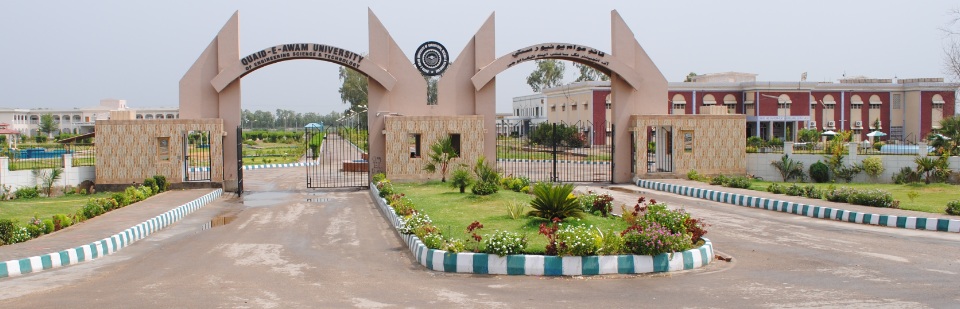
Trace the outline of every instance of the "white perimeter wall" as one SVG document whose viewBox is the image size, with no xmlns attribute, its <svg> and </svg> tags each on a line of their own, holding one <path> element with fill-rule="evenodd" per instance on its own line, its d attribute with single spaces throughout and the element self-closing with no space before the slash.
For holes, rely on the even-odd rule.
<svg viewBox="0 0 960 309">
<path fill-rule="evenodd" d="M 41 180 L 34 176 L 32 170 L 25 170 L 9 171 L 9 159 L 5 157 L 0 157 L 0 185 L 5 186 L 10 186 L 12 191 L 14 191 L 21 187 L 28 187 L 40 185 Z M 73 159 L 68 157 L 64 160 L 68 166 L 64 168 L 63 173 L 58 181 L 53 185 L 56 187 L 73 186 L 77 186 L 82 182 L 86 180 L 95 181 L 95 166 L 83 166 L 77 167 L 69 166 Z M 48 174 L 51 169 L 47 169 Z"/>
</svg>

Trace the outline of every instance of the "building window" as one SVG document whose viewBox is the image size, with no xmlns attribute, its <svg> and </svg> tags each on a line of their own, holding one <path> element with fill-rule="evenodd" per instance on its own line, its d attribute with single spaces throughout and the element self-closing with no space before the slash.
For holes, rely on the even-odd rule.
<svg viewBox="0 0 960 309">
<path fill-rule="evenodd" d="M 572 106 L 572 110 L 575 111 L 578 109 L 577 106 L 577 104 L 573 104 Z"/>
<path fill-rule="evenodd" d="M 902 99 L 902 98 L 901 94 L 893 94 L 892 97 L 892 108 L 895 109 L 901 109 Z"/>
<path fill-rule="evenodd" d="M 410 158 L 421 158 L 421 133 L 409 133 L 408 136 L 408 145 L 410 153 Z"/>
<path fill-rule="evenodd" d="M 540 107 L 536 107 L 535 110 L 535 114 L 536 112 L 535 116 L 538 117 L 540 116 Z"/>
<path fill-rule="evenodd" d="M 520 116 L 520 109 L 516 109 L 515 111 L 515 115 L 518 116 Z"/>
<path fill-rule="evenodd" d="M 851 109 L 862 109 L 863 104 L 852 104 L 851 107 Z"/>
<path fill-rule="evenodd" d="M 170 137 L 158 137 L 158 146 L 157 153 L 159 161 L 170 161 L 169 141 Z"/>
<path fill-rule="evenodd" d="M 869 109 L 879 109 L 881 108 L 881 104 L 870 104 L 869 107 Z"/>
<path fill-rule="evenodd" d="M 451 141 L 452 149 L 453 147 L 455 154 L 456 152 L 456 157 L 460 157 L 461 151 L 461 134 L 455 133 L 449 135 Z"/>
<path fill-rule="evenodd" d="M 556 110 L 555 106 L 551 106 L 551 111 L 553 112 L 557 111 Z"/>
<path fill-rule="evenodd" d="M 566 106 L 564 105 L 562 105 L 562 107 L 561 111 L 566 111 Z"/>
<path fill-rule="evenodd" d="M 685 104 L 673 104 L 673 109 L 685 109 Z"/>
<path fill-rule="evenodd" d="M 608 110 L 610 110 L 612 108 L 612 104 L 608 102 L 608 103 L 605 104 L 605 108 Z"/>
</svg>

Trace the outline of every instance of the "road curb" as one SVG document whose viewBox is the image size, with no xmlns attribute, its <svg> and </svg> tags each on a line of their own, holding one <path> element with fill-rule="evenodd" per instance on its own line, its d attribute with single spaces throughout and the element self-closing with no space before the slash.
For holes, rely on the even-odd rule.
<svg viewBox="0 0 960 309">
<path fill-rule="evenodd" d="M 218 189 L 212 192 L 127 229 L 112 236 L 78 247 L 38 256 L 0 262 L 0 278 L 11 277 L 57 268 L 64 266 L 76 264 L 109 255 L 178 221 L 187 215 L 216 199 L 223 193 L 222 189 Z"/>
<path fill-rule="evenodd" d="M 616 274 L 633 274 L 665 272 L 687 270 L 703 267 L 713 261 L 714 253 L 712 242 L 704 237 L 705 244 L 697 248 L 681 252 L 666 253 L 655 256 L 637 255 L 587 256 L 564 257 L 537 255 L 510 255 L 502 257 L 496 255 L 481 253 L 453 253 L 427 248 L 415 235 L 399 233 L 400 219 L 387 204 L 386 200 L 380 197 L 375 185 L 371 185 L 370 194 L 381 213 L 385 216 L 406 244 L 418 262 L 430 270 L 455 273 L 556 276 L 570 276 Z"/>
<path fill-rule="evenodd" d="M 511 163 L 548 163 L 552 164 L 555 160 L 542 160 L 520 159 L 497 159 L 496 162 Z M 557 160 L 556 163 L 571 163 L 593 165 L 609 165 L 612 163 L 609 161 L 589 161 L 567 160 Z"/>
<path fill-rule="evenodd" d="M 306 162 L 294 162 L 296 163 L 273 164 L 244 165 L 243 170 L 265 169 L 268 168 L 281 168 L 296 167 L 313 166 L 318 165 L 318 163 Z M 202 172 L 209 171 L 209 168 L 205 167 L 201 168 L 190 168 L 188 172 Z"/>
<path fill-rule="evenodd" d="M 724 203 L 735 205 L 789 213 L 814 218 L 829 219 L 839 221 L 864 224 L 909 229 L 960 233 L 960 220 L 937 218 L 915 217 L 865 213 L 834 208 L 758 197 L 747 195 L 651 181 L 640 179 L 635 182 L 638 187 Z"/>
</svg>

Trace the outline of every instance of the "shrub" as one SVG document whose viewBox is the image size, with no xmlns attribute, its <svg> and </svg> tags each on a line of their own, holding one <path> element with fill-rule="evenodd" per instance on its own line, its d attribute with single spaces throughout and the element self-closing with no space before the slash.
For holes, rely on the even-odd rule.
<svg viewBox="0 0 960 309">
<path fill-rule="evenodd" d="M 756 153 L 758 152 L 758 148 L 753 146 L 746 146 L 745 151 L 747 153 Z"/>
<path fill-rule="evenodd" d="M 842 187 L 840 188 L 836 188 L 828 190 L 824 193 L 824 198 L 832 202 L 837 202 L 846 203 L 851 195 L 856 191 L 850 188 Z"/>
<path fill-rule="evenodd" d="M 891 194 L 885 191 L 877 189 L 870 190 L 855 190 L 848 198 L 847 202 L 853 204 L 877 207 L 883 207 L 887 208 L 892 206 L 893 202 L 893 199 Z"/>
<path fill-rule="evenodd" d="M 399 216 L 408 216 L 414 214 L 416 211 L 412 202 L 401 193 L 402 194 L 394 194 L 389 197 L 389 204 L 393 209 L 395 213 Z"/>
<path fill-rule="evenodd" d="M 372 176 L 372 182 L 376 184 L 377 183 L 386 179 L 386 175 L 383 173 L 377 173 Z"/>
<path fill-rule="evenodd" d="M 872 146 L 873 148 L 874 149 L 878 151 L 882 149 L 882 145 L 883 147 L 885 144 L 885 143 L 881 141 L 876 141 L 878 142 L 874 142 Z"/>
<path fill-rule="evenodd" d="M 531 216 L 550 220 L 555 218 L 562 220 L 568 217 L 575 217 L 579 218 L 583 216 L 582 210 L 578 204 L 576 198 L 570 196 L 573 189 L 573 184 L 554 184 L 545 182 L 541 182 L 534 186 L 534 199 L 530 204 L 533 209 L 527 214 Z"/>
<path fill-rule="evenodd" d="M 50 219 L 43 219 L 42 221 L 44 228 L 44 234 L 48 234 L 54 232 L 55 230 L 55 226 L 52 220 Z"/>
<path fill-rule="evenodd" d="M 151 195 L 157 194 L 157 193 L 161 192 L 159 185 L 157 184 L 156 179 L 151 177 L 152 178 L 146 178 L 144 181 L 143 186 L 151 189 L 152 194 Z"/>
<path fill-rule="evenodd" d="M 487 195 L 495 193 L 499 190 L 499 181 L 500 177 L 495 167 L 491 166 L 485 159 L 483 156 L 478 158 L 474 167 L 474 172 L 477 178 L 477 181 L 471 189 L 472 193 L 478 195 Z"/>
<path fill-rule="evenodd" d="M 751 182 L 747 177 L 743 176 L 734 176 L 736 177 L 729 178 L 728 182 L 723 185 L 727 187 L 747 189 L 751 186 Z"/>
<path fill-rule="evenodd" d="M 877 157 L 868 157 L 862 161 L 863 169 L 866 174 L 872 177 L 878 177 L 883 173 L 885 169 L 881 158 Z"/>
<path fill-rule="evenodd" d="M 400 226 L 398 230 L 403 234 L 413 234 L 414 230 L 419 228 L 425 225 L 431 225 L 432 221 L 429 216 L 423 213 L 416 213 L 411 216 L 403 218 L 401 222 Z"/>
<path fill-rule="evenodd" d="M 598 234 L 601 239 L 600 242 L 600 246 L 597 251 L 597 255 L 615 255 L 622 254 L 626 252 L 624 240 L 619 233 L 612 231 L 606 231 L 608 232 Z"/>
<path fill-rule="evenodd" d="M 686 175 L 689 180 L 700 181 L 701 176 L 700 176 L 696 170 L 690 170 Z"/>
<path fill-rule="evenodd" d="M 727 176 L 721 175 L 717 175 L 710 180 L 710 184 L 713 185 L 723 185 L 729 182 L 729 178 Z"/>
<path fill-rule="evenodd" d="M 803 188 L 802 196 L 810 198 L 821 199 L 823 195 L 823 194 L 822 190 L 821 190 L 816 187 L 812 185 L 808 185 L 804 187 Z"/>
<path fill-rule="evenodd" d="M 73 224 L 73 220 L 69 217 L 63 214 L 57 214 L 52 216 L 52 221 L 54 225 L 54 230 L 57 231 L 68 227 L 72 225 Z"/>
<path fill-rule="evenodd" d="M 18 228 L 17 224 L 11 219 L 0 219 L 0 244 L 12 244 L 11 240 L 13 239 L 15 233 Z"/>
<path fill-rule="evenodd" d="M 31 187 L 22 187 L 16 190 L 14 194 L 17 199 L 27 199 L 36 198 L 40 196 L 40 191 L 38 187 L 35 186 Z"/>
<path fill-rule="evenodd" d="M 748 138 L 747 139 L 746 143 L 747 147 L 751 147 L 755 149 L 758 148 L 763 147 L 765 143 L 763 139 L 757 136 L 752 136 Z"/>
<path fill-rule="evenodd" d="M 26 227 L 31 239 L 41 236 L 45 233 L 46 228 L 42 221 L 35 217 L 30 219 Z"/>
<path fill-rule="evenodd" d="M 853 177 L 857 174 L 861 172 L 862 168 L 861 166 L 855 164 L 850 166 L 844 165 L 840 165 L 833 169 L 834 175 L 837 179 L 841 179 L 848 183 L 852 181 Z"/>
<path fill-rule="evenodd" d="M 83 216 L 88 219 L 93 218 L 100 215 L 104 213 L 105 210 L 103 208 L 99 203 L 94 202 L 94 200 L 90 200 L 82 209 Z"/>
<path fill-rule="evenodd" d="M 920 181 L 920 177 L 919 173 L 914 172 L 912 168 L 908 167 L 902 167 L 899 172 L 895 173 L 892 178 L 895 184 L 906 184 Z"/>
<path fill-rule="evenodd" d="M 387 179 L 384 179 L 376 183 L 376 186 L 379 191 L 379 196 L 384 198 L 395 193 L 395 191 L 391 182 Z"/>
<path fill-rule="evenodd" d="M 485 251 L 486 253 L 495 254 L 502 257 L 507 255 L 523 253 L 527 245 L 526 237 L 516 233 L 505 231 L 501 231 L 497 230 L 494 234 L 487 237 L 484 241 Z"/>
<path fill-rule="evenodd" d="M 784 182 L 787 182 L 795 178 L 803 181 L 806 177 L 803 171 L 803 163 L 792 159 L 790 159 L 788 155 L 783 155 L 779 161 L 772 161 L 771 165 L 775 167 L 780 173 Z"/>
<path fill-rule="evenodd" d="M 803 189 L 798 185 L 794 183 L 787 187 L 785 191 L 785 194 L 791 196 L 802 196 L 803 192 Z"/>
<path fill-rule="evenodd" d="M 461 166 L 457 168 L 452 172 L 451 179 L 451 187 L 458 188 L 460 193 L 465 193 L 465 189 L 472 184 L 474 180 L 469 170 Z"/>
<path fill-rule="evenodd" d="M 525 204 L 520 202 L 514 201 L 512 201 L 507 204 L 507 209 L 508 213 L 512 220 L 513 219 L 518 219 L 523 216 L 523 212 L 525 207 Z"/>
<path fill-rule="evenodd" d="M 8 244 L 12 244 L 24 242 L 32 238 L 30 233 L 27 227 L 23 226 L 17 226 L 14 231 L 9 240 Z"/>
<path fill-rule="evenodd" d="M 640 255 L 658 255 L 664 253 L 684 251 L 692 247 L 692 240 L 689 234 L 676 233 L 656 222 L 648 222 L 647 225 L 639 229 L 629 229 L 623 234 L 624 245 L 627 252 Z"/>
<path fill-rule="evenodd" d="M 810 166 L 809 171 L 810 176 L 814 182 L 820 183 L 824 183 L 830 180 L 829 170 L 829 166 L 821 161 L 818 161 Z"/>
<path fill-rule="evenodd" d="M 576 225 L 571 225 L 567 224 L 560 227 L 556 233 L 556 239 L 558 246 L 557 251 L 557 255 L 562 256 L 578 256 L 595 255 L 600 247 L 602 239 L 599 230 L 592 226 Z"/>
<path fill-rule="evenodd" d="M 783 194 L 786 192 L 786 188 L 782 185 L 778 183 L 773 183 L 768 186 L 766 190 L 771 193 L 778 194 Z"/>
<path fill-rule="evenodd" d="M 117 202 L 119 207 L 123 207 L 128 205 L 131 204 L 129 197 L 125 194 L 121 192 L 116 192 L 111 195 L 111 198 Z"/>
<path fill-rule="evenodd" d="M 946 212 L 947 214 L 952 215 L 960 215 L 960 200 L 954 200 L 947 203 Z"/>
</svg>

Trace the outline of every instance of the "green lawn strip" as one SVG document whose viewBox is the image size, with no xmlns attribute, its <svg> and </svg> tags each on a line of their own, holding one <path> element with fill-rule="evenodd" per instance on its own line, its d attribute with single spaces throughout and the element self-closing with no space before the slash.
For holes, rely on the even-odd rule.
<svg viewBox="0 0 960 309">
<path fill-rule="evenodd" d="M 36 215 L 39 219 L 48 219 L 57 214 L 71 215 L 75 213 L 85 205 L 88 199 L 95 198 L 104 198 L 109 197 L 113 192 L 105 192 L 88 195 L 68 195 L 52 198 L 42 198 L 12 200 L 0 202 L 0 219 L 11 219 L 23 224 Z"/>
<path fill-rule="evenodd" d="M 901 185 L 897 184 L 844 183 L 837 183 L 833 184 L 825 183 L 813 183 L 818 189 L 826 189 L 832 185 L 838 188 L 843 187 L 847 187 L 864 190 L 869 189 L 879 189 L 888 192 L 892 195 L 894 200 L 900 200 L 900 209 L 919 211 L 931 213 L 942 214 L 945 212 L 947 202 L 954 200 L 960 200 L 960 186 L 940 183 L 936 184 L 922 184 L 918 183 Z M 765 181 L 754 181 L 750 188 L 751 190 L 762 191 L 766 192 L 766 188 L 773 183 L 779 183 L 788 186 L 793 183 L 788 183 Z M 910 191 L 915 191 L 920 194 L 912 202 L 908 196 Z M 803 186 L 811 185 L 811 183 L 798 183 L 798 185 Z"/>
<path fill-rule="evenodd" d="M 269 164 L 281 164 L 298 162 L 303 155 L 305 146 L 300 143 L 274 143 L 258 142 L 255 149 L 249 146 L 244 146 L 243 151 L 243 163 L 246 165 Z"/>
<path fill-rule="evenodd" d="M 395 183 L 394 187 L 400 192 L 404 193 L 413 203 L 417 209 L 429 215 L 435 226 L 440 227 L 445 236 L 463 240 L 467 246 L 468 251 L 474 248 L 474 244 L 465 230 L 475 220 L 485 225 L 479 234 L 485 237 L 493 234 L 497 229 L 525 234 L 528 241 L 527 253 L 543 253 L 547 243 L 546 237 L 538 234 L 540 224 L 548 221 L 526 216 L 514 220 L 510 218 L 507 209 L 508 202 L 517 201 L 526 204 L 525 212 L 531 209 L 528 205 L 533 196 L 502 189 L 497 193 L 487 196 L 476 196 L 468 192 L 461 194 L 455 189 L 437 181 L 425 183 Z M 604 218 L 587 214 L 583 220 L 569 219 L 563 223 L 592 225 L 599 228 L 604 232 L 611 230 L 621 232 L 629 226 L 623 221 L 616 217 Z"/>
</svg>

